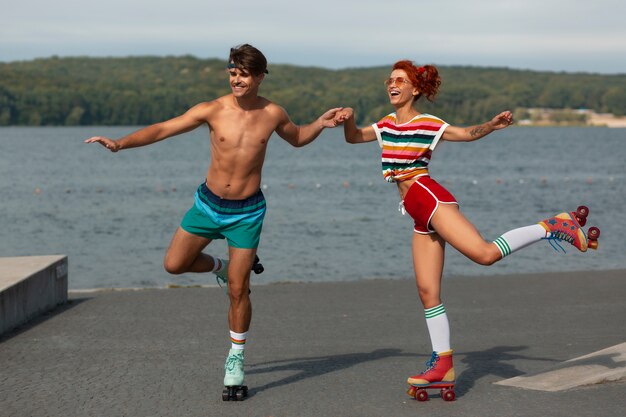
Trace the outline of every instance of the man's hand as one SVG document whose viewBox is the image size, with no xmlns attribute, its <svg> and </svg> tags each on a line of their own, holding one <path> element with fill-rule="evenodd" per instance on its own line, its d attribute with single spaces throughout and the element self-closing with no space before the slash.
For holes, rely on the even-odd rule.
<svg viewBox="0 0 626 417">
<path fill-rule="evenodd" d="M 341 108 L 334 108 L 327 111 L 321 116 L 317 119 L 321 122 L 322 127 L 327 128 L 332 128 L 337 126 L 336 115 L 337 113 L 343 109 L 343 108 L 339 107 Z"/>
<path fill-rule="evenodd" d="M 513 124 L 513 114 L 509 111 L 505 111 L 495 116 L 489 123 L 493 129 L 493 130 L 497 130 L 505 128 Z"/>
<path fill-rule="evenodd" d="M 113 152 L 117 152 L 120 148 L 119 144 L 115 141 L 111 139 L 105 137 L 99 136 L 95 136 L 83 141 L 86 143 L 100 143 L 100 144 L 108 149 Z"/>
</svg>

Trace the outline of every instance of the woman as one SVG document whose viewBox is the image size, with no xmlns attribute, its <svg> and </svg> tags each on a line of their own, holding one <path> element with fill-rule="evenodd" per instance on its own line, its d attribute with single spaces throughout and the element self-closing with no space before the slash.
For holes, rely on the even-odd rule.
<svg viewBox="0 0 626 417">
<path fill-rule="evenodd" d="M 446 242 L 478 264 L 490 265 L 517 250 L 542 239 L 566 240 L 584 253 L 588 247 L 596 249 L 599 230 L 595 227 L 589 239 L 582 230 L 588 211 L 583 205 L 576 213 L 563 213 L 533 225 L 509 231 L 493 242 L 485 241 L 473 224 L 468 221 L 460 211 L 456 199 L 428 175 L 428 166 L 433 151 L 439 141 L 471 141 L 479 139 L 496 130 L 506 128 L 514 122 L 510 111 L 504 111 L 486 123 L 469 127 L 452 126 L 432 115 L 420 113 L 415 106 L 422 95 L 432 102 L 441 83 L 436 67 L 428 65 L 417 67 L 411 61 L 403 60 L 394 64 L 390 77 L 385 82 L 390 103 L 396 110 L 371 126 L 357 128 L 352 109 L 347 108 L 337 114 L 337 122 L 343 122 L 346 141 L 350 143 L 363 143 L 378 140 L 382 150 L 382 168 L 385 179 L 396 184 L 401 197 L 400 208 L 415 220 L 412 248 L 414 269 L 419 296 L 423 305 L 433 352 L 425 371 L 408 378 L 408 383 L 418 388 L 446 384 L 453 387 L 455 378 L 450 341 L 449 323 L 441 297 L 441 284 Z"/>
</svg>

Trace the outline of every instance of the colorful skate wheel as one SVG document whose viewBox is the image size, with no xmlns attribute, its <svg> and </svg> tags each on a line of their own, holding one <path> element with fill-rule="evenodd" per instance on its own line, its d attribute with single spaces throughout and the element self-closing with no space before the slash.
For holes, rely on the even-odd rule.
<svg viewBox="0 0 626 417">
<path fill-rule="evenodd" d="M 589 208 L 586 206 L 583 205 L 579 206 L 574 214 L 576 218 L 576 219 L 581 226 L 584 226 L 586 222 L 586 219 L 589 214 Z"/>
<path fill-rule="evenodd" d="M 455 399 L 455 393 L 453 389 L 451 388 L 445 388 L 441 390 L 441 396 L 444 401 L 454 401 Z"/>
<path fill-rule="evenodd" d="M 421 402 L 428 401 L 428 393 L 423 389 L 417 389 L 415 393 L 415 398 L 416 400 Z"/>
<path fill-rule="evenodd" d="M 589 208 L 586 206 L 582 205 L 578 207 L 576 212 L 577 216 L 584 218 L 586 218 L 589 214 Z"/>
<path fill-rule="evenodd" d="M 412 397 L 414 397 L 417 389 L 413 386 L 410 386 L 407 391 L 407 394 Z"/>
<path fill-rule="evenodd" d="M 588 246 L 590 249 L 597 250 L 598 246 L 598 239 L 600 236 L 600 230 L 599 228 L 594 226 L 589 229 L 587 234 L 588 238 Z"/>
<path fill-rule="evenodd" d="M 590 228 L 587 235 L 590 240 L 597 240 L 600 236 L 600 230 L 599 228 L 594 226 Z"/>
</svg>

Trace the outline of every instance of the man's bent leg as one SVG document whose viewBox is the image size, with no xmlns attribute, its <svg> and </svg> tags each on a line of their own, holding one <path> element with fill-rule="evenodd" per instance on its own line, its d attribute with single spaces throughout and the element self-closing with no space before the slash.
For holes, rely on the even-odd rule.
<svg viewBox="0 0 626 417">
<path fill-rule="evenodd" d="M 201 252 L 211 241 L 211 239 L 192 234 L 179 227 L 172 238 L 164 259 L 164 267 L 166 271 L 172 274 L 180 274 L 188 272 L 211 272 L 215 266 L 215 262 L 213 257 Z"/>
</svg>

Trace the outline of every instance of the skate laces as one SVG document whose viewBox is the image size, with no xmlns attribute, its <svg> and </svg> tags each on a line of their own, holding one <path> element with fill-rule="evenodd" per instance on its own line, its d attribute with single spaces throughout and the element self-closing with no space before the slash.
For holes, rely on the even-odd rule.
<svg viewBox="0 0 626 417">
<path fill-rule="evenodd" d="M 559 252 L 559 250 L 566 254 L 566 250 L 560 245 L 561 240 L 567 242 L 574 246 L 575 246 L 575 242 L 576 238 L 573 233 L 565 229 L 560 228 L 549 233 L 552 234 L 548 237 L 542 238 L 547 240 L 555 251 Z"/>
<path fill-rule="evenodd" d="M 432 356 L 431 357 L 426 363 L 426 370 L 423 372 L 426 373 L 435 368 L 437 363 L 440 359 L 439 355 L 435 352 L 432 352 Z"/>
<path fill-rule="evenodd" d="M 568 242 L 573 245 L 574 239 L 567 235 L 570 239 L 565 238 L 565 240 L 560 233 L 559 235 L 556 234 L 551 232 L 551 236 L 542 238 L 543 239 L 548 241 L 553 249 L 557 252 L 561 251 L 566 254 L 566 250 L 558 243 L 564 240 Z"/>
<path fill-rule="evenodd" d="M 233 354 L 235 355 L 230 355 L 228 356 L 225 364 L 225 368 L 227 372 L 232 373 L 235 369 L 235 367 L 243 362 L 241 355 Z"/>
</svg>

